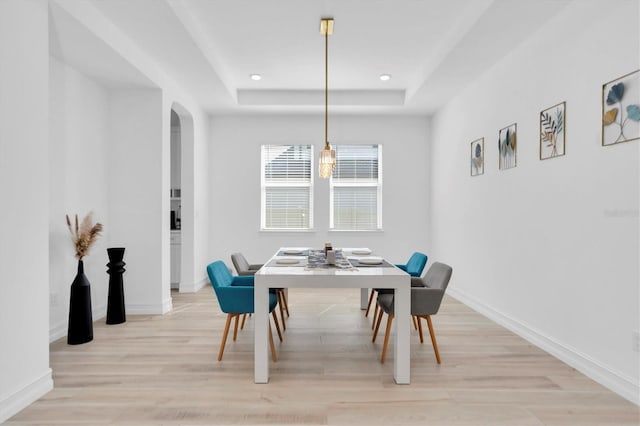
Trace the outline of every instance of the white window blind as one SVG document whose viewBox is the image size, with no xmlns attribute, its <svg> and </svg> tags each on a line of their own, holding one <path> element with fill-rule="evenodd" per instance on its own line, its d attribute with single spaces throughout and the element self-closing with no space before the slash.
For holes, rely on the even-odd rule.
<svg viewBox="0 0 640 426">
<path fill-rule="evenodd" d="M 381 145 L 335 145 L 336 157 L 336 167 L 332 175 L 330 183 L 330 228 L 337 230 L 377 230 L 382 228 L 382 209 L 381 202 L 382 184 L 381 161 Z"/>
<path fill-rule="evenodd" d="M 312 183 L 313 176 L 312 163 L 313 151 L 311 145 L 261 145 L 261 180 L 262 196 L 261 229 L 304 230 L 313 228 L 312 207 Z"/>
</svg>

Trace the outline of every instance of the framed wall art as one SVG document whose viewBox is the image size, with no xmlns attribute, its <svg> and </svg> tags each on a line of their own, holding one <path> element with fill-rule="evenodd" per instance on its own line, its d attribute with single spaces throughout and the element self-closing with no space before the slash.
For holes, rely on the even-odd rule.
<svg viewBox="0 0 640 426">
<path fill-rule="evenodd" d="M 499 131 L 499 139 L 498 143 L 499 153 L 499 169 L 503 170 L 516 167 L 517 161 L 516 155 L 517 153 L 517 124 L 515 123 L 504 128 Z"/>
<path fill-rule="evenodd" d="M 604 84 L 602 90 L 602 145 L 606 146 L 634 140 L 640 139 L 640 70 L 636 70 L 619 78 Z"/>
<path fill-rule="evenodd" d="M 563 156 L 565 153 L 565 139 L 566 117 L 566 102 L 562 102 L 558 104 L 541 111 L 540 116 L 540 160 Z"/>
<path fill-rule="evenodd" d="M 484 138 L 480 138 L 471 142 L 470 163 L 471 172 L 471 176 L 476 176 L 484 174 Z"/>
</svg>

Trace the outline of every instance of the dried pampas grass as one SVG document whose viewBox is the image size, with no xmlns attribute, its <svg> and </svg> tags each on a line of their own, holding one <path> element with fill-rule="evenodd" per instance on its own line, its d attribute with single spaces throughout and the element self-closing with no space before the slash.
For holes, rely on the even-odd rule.
<svg viewBox="0 0 640 426">
<path fill-rule="evenodd" d="M 73 226 L 71 221 L 68 215 L 66 215 L 66 220 L 76 251 L 76 258 L 81 259 L 88 254 L 90 248 L 97 240 L 103 229 L 103 225 L 100 223 L 93 224 L 93 213 L 89 212 L 84 218 L 80 224 L 78 221 L 78 214 L 75 215 L 75 222 Z"/>
</svg>

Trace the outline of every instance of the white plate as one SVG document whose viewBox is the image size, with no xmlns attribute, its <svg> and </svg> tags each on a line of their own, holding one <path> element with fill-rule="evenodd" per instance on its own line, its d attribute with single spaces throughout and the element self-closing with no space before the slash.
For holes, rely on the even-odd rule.
<svg viewBox="0 0 640 426">
<path fill-rule="evenodd" d="M 277 259 L 276 262 L 278 264 L 298 264 L 299 262 L 299 260 L 297 259 L 293 259 L 283 258 L 281 259 Z"/>
<path fill-rule="evenodd" d="M 291 255 L 302 254 L 303 252 L 303 250 L 295 249 L 290 249 L 288 250 L 284 250 L 284 253 L 287 254 Z"/>
<path fill-rule="evenodd" d="M 352 250 L 352 253 L 358 255 L 366 255 L 371 254 L 371 250 L 367 249 L 356 249 Z"/>
<path fill-rule="evenodd" d="M 383 259 L 381 258 L 372 257 L 368 258 L 363 258 L 359 259 L 359 263 L 371 265 L 383 264 Z"/>
</svg>

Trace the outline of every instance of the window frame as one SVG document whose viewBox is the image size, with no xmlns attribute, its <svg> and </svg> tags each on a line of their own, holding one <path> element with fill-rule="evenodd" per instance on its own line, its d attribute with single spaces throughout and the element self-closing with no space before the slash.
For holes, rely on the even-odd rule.
<svg viewBox="0 0 640 426">
<path fill-rule="evenodd" d="M 314 166 L 314 148 L 313 144 L 261 144 L 260 149 L 260 170 L 261 192 L 260 225 L 260 231 L 267 232 L 308 232 L 314 230 L 314 175 L 315 171 Z M 267 216 L 267 188 L 308 188 L 309 194 L 308 212 L 309 218 L 308 227 L 292 228 L 279 228 L 266 226 Z M 266 183 L 266 170 L 265 146 L 280 147 L 290 147 L 301 146 L 310 148 L 309 158 L 310 176 L 309 182 L 288 183 L 286 182 Z"/>
<path fill-rule="evenodd" d="M 343 146 L 377 146 L 378 176 L 376 180 L 368 179 L 364 179 L 359 182 L 355 179 L 346 179 L 340 183 L 341 179 L 334 178 L 334 171 L 329 180 L 329 231 L 334 232 L 378 232 L 383 231 L 382 223 L 382 217 L 383 169 L 382 144 L 375 144 L 345 144 L 335 145 L 336 147 Z M 334 188 L 342 188 L 340 187 L 366 188 L 376 187 L 376 227 L 367 229 L 357 229 L 335 228 L 335 212 L 334 208 L 335 204 Z M 336 151 L 336 161 L 339 162 L 339 147 Z"/>
</svg>

